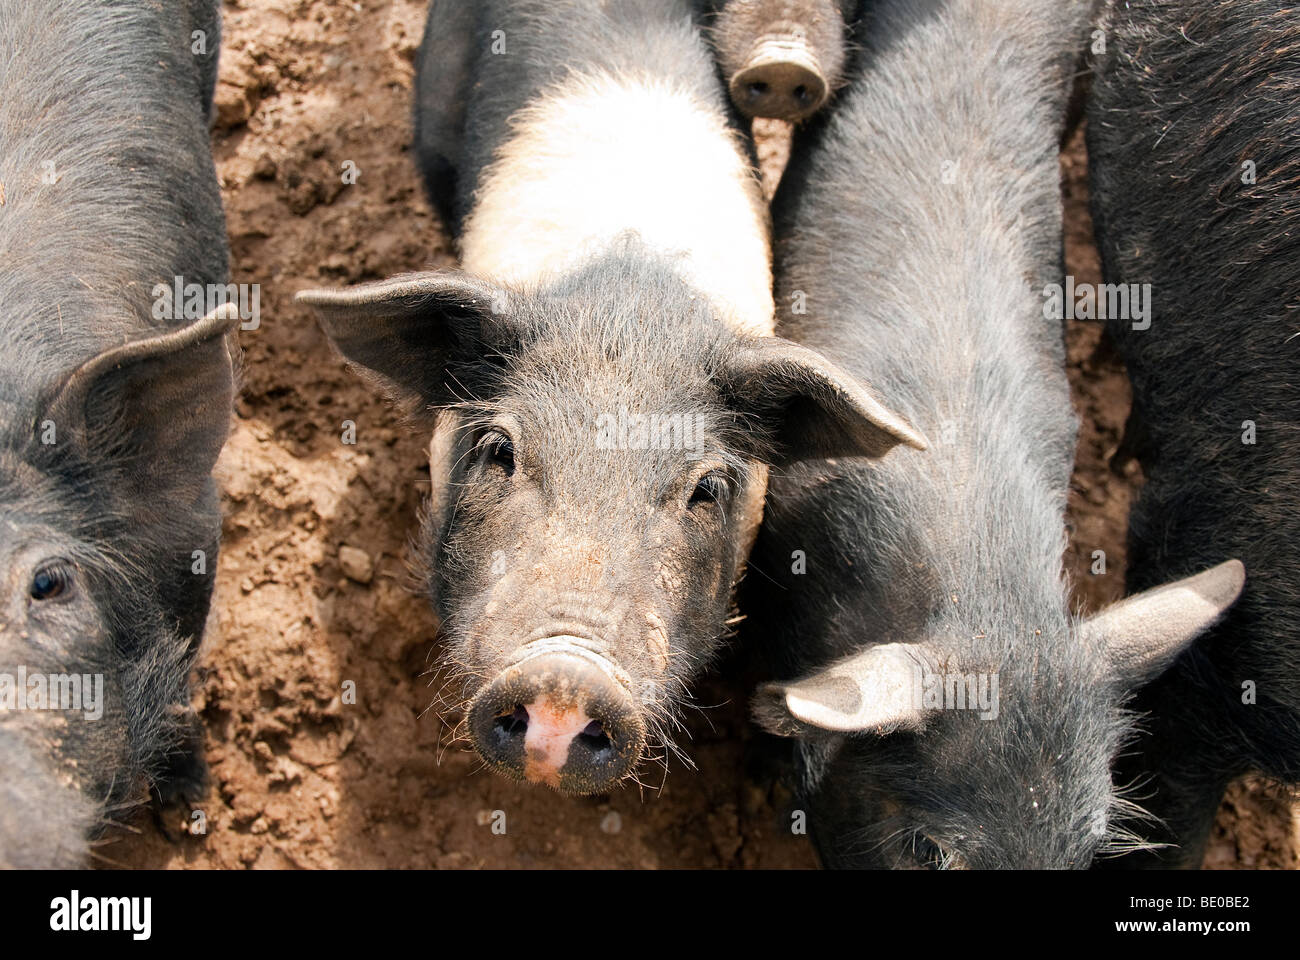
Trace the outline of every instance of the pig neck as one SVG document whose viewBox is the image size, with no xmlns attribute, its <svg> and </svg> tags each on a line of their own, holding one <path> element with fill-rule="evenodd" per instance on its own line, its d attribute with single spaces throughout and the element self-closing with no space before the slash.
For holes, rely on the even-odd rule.
<svg viewBox="0 0 1300 960">
<path fill-rule="evenodd" d="M 512 117 L 507 136 L 480 177 L 476 198 L 460 237 L 462 264 L 468 272 L 529 287 L 544 284 L 602 253 L 628 234 L 635 234 L 647 248 L 673 262 L 678 272 L 716 307 L 720 319 L 736 332 L 766 336 L 773 331 L 768 219 L 759 184 L 721 110 L 703 100 L 693 89 L 663 77 L 600 70 L 573 73 L 545 89 Z"/>
<path fill-rule="evenodd" d="M 1066 378 L 1062 323 L 1044 318 L 1042 286 L 1060 279 L 1061 219 L 1057 141 L 1065 98 L 1065 57 L 1078 23 L 1058 0 L 1001 6 L 957 0 L 936 11 L 898 0 L 881 3 L 868 37 L 870 70 L 848 90 L 798 176 L 805 186 L 792 219 L 778 209 L 778 235 L 788 238 L 778 268 L 782 304 L 795 291 L 806 291 L 808 310 L 780 331 L 825 352 L 873 385 L 886 404 L 924 431 L 931 448 L 919 456 L 900 451 L 871 464 L 836 463 L 831 470 L 852 476 L 855 505 L 852 557 L 868 582 L 873 636 L 940 636 L 996 659 L 996 643 L 1018 648 L 1059 638 L 1067 620 L 1063 575 L 1064 519 L 1076 431 Z M 799 484 L 784 484 L 775 495 L 801 496 Z"/>
</svg>

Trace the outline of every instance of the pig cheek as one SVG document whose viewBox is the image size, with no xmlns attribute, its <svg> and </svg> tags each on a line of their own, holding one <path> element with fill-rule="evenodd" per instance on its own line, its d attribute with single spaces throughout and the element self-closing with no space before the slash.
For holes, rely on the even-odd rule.
<svg viewBox="0 0 1300 960">
<path fill-rule="evenodd" d="M 505 560 L 504 569 L 494 571 L 495 560 L 489 555 L 482 570 L 481 578 L 484 588 L 477 601 L 482 603 L 478 615 L 472 618 L 471 626 L 462 651 L 462 659 L 481 675 L 492 676 L 503 665 L 507 656 L 519 642 L 521 631 L 517 622 L 521 589 L 517 563 Z"/>
<path fill-rule="evenodd" d="M 468 481 L 455 506 L 453 524 L 437 554 L 441 569 L 460 571 L 448 589 L 454 591 L 454 602 L 463 605 L 471 602 L 475 594 L 481 595 L 511 579 L 520 566 L 519 556 L 524 547 L 518 531 L 526 529 L 530 518 L 496 486 L 481 480 Z"/>
<path fill-rule="evenodd" d="M 465 597 L 464 604 L 478 612 L 469 619 L 471 623 L 469 653 L 477 669 L 486 676 L 494 675 L 524 641 L 555 591 L 553 580 L 557 571 L 574 572 L 558 559 L 549 534 L 529 539 L 518 531 L 538 528 L 530 513 L 489 524 L 474 531 L 469 539 L 475 543 L 476 554 L 472 564 L 475 595 Z"/>
<path fill-rule="evenodd" d="M 19 635 L 38 645 L 41 658 L 53 663 L 62 664 L 77 663 L 88 658 L 83 656 L 84 652 L 107 649 L 109 638 L 100 624 L 98 611 L 86 595 L 87 586 L 81 585 L 82 594 L 75 602 L 60 608 L 45 611 L 41 617 L 29 619 L 28 626 Z M 66 667 L 50 667 L 51 671 L 64 671 Z M 29 662 L 29 670 L 36 665 Z M 93 672 L 101 672 L 97 667 Z"/>
<path fill-rule="evenodd" d="M 722 557 L 716 545 L 689 544 L 685 535 L 679 533 L 671 549 L 661 541 L 658 548 L 659 558 L 655 572 L 655 598 L 643 617 L 643 660 L 650 679 L 661 681 L 672 674 L 675 663 L 688 664 L 693 658 L 682 656 L 701 641 L 716 632 L 719 625 L 710 622 L 716 613 L 719 587 L 724 578 Z"/>
</svg>

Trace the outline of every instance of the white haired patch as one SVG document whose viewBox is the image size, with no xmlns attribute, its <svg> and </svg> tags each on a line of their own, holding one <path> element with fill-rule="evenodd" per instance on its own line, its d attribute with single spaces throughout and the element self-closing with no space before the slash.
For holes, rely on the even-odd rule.
<svg viewBox="0 0 1300 960">
<path fill-rule="evenodd" d="M 576 74 L 546 91 L 512 118 L 514 133 L 485 172 L 461 238 L 462 266 L 469 272 L 514 283 L 535 284 L 573 269 L 630 231 L 650 247 L 676 258 L 683 277 L 712 300 L 732 329 L 755 335 L 770 335 L 774 328 L 768 218 L 759 183 L 720 112 L 662 79 Z"/>
</svg>

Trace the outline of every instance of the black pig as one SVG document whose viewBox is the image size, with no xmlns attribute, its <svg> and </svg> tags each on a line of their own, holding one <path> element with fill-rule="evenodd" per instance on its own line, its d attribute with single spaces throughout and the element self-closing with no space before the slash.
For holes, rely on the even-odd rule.
<svg viewBox="0 0 1300 960">
<path fill-rule="evenodd" d="M 1070 615 L 1062 569 L 1065 512 L 1075 438 L 1060 317 L 1048 318 L 1043 294 L 1061 279 L 1061 211 L 1057 146 L 1076 52 L 1086 39 L 1087 3 L 1056 0 L 872 0 L 860 23 L 861 59 L 833 109 L 797 140 L 775 204 L 778 304 L 792 308 L 780 331 L 860 374 L 870 371 L 879 394 L 926 433 L 932 448 L 924 457 L 888 457 L 876 462 L 824 460 L 775 471 L 753 566 L 778 582 L 746 580 L 743 638 L 770 652 L 784 681 L 759 689 L 755 717 L 771 732 L 796 737 L 796 784 L 821 861 L 832 867 L 1080 868 L 1123 838 L 1129 805 L 1111 788 L 1110 763 L 1130 731 L 1122 704 L 1131 689 L 1158 673 L 1232 601 L 1242 584 L 1236 561 L 1124 602 L 1085 622 Z"/>
<path fill-rule="evenodd" d="M 198 791 L 204 779 L 200 727 L 189 705 L 188 677 L 208 613 L 220 526 L 217 491 L 209 475 L 228 430 L 234 381 L 227 335 L 239 316 L 230 306 L 195 313 L 170 298 L 178 277 L 189 290 L 224 283 L 228 268 L 224 222 L 208 137 L 209 106 L 216 73 L 219 26 L 217 2 L 158 3 L 0 0 L 0 351 L 7 371 L 0 380 L 0 836 L 0 866 L 74 866 L 85 862 L 96 836 L 149 786 L 161 798 Z"/>
<path fill-rule="evenodd" d="M 1172 669 L 1143 691 L 1135 706 L 1150 714 L 1137 747 L 1117 764 L 1117 780 L 1142 784 L 1147 807 L 1162 820 L 1143 833 L 1160 847 L 1115 860 L 1118 866 L 1198 866 L 1224 789 L 1232 778 L 1254 771 L 1293 785 L 1300 780 L 1300 402 L 1295 370 L 1300 356 L 1300 62 L 1300 18 L 1294 5 L 1280 0 L 1129 0 L 1108 5 L 1103 23 L 1106 48 L 1099 60 L 1087 119 L 1095 223 L 1106 281 L 1119 290 L 1150 284 L 1150 313 L 1138 319 L 1114 310 L 1106 327 L 1120 349 L 1133 383 L 1134 407 L 1125 442 L 1139 457 L 1147 480 L 1132 513 L 1127 578 L 1137 590 L 1228 557 L 1241 557 L 1250 575 L 1243 595 L 1226 618 L 1178 659 Z"/>
</svg>

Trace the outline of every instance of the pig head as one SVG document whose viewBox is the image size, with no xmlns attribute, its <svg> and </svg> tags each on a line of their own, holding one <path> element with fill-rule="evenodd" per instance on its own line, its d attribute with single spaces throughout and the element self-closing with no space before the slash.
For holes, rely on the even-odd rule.
<svg viewBox="0 0 1300 960">
<path fill-rule="evenodd" d="M 434 424 L 430 446 L 433 489 L 420 552 L 429 594 L 442 617 L 455 701 L 467 704 L 468 735 L 483 758 L 499 772 L 573 793 L 598 793 L 629 774 L 647 752 L 663 761 L 692 683 L 727 631 L 734 584 L 741 575 L 760 520 L 767 469 L 812 456 L 882 456 L 900 442 L 923 448 L 923 441 L 858 383 L 812 351 L 780 339 L 737 335 L 667 263 L 618 252 L 542 289 L 509 289 L 464 275 L 437 273 L 409 276 L 347 291 L 300 294 L 320 311 L 327 334 L 346 358 Z"/>
<path fill-rule="evenodd" d="M 234 309 L 225 308 L 189 326 L 109 349 L 34 390 L 17 378 L 0 391 L 0 763 L 6 771 L 0 794 L 0 866 L 75 866 L 84 861 L 95 838 L 123 807 L 136 805 L 145 786 L 183 795 L 202 786 L 201 728 L 189 706 L 188 675 L 208 611 L 219 529 L 217 494 L 210 473 L 228 430 L 233 388 L 232 363 L 225 336 L 239 320 Z"/>
</svg>

